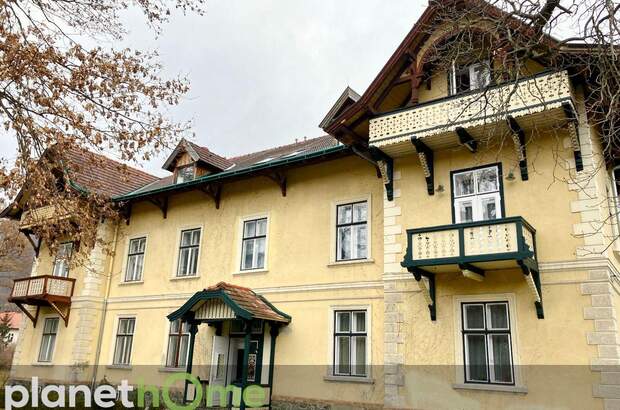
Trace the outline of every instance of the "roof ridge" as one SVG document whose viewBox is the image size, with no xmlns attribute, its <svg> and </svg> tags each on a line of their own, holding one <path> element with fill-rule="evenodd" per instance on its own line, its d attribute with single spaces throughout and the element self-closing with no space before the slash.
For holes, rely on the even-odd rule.
<svg viewBox="0 0 620 410">
<path fill-rule="evenodd" d="M 272 147 L 268 148 L 262 150 L 227 158 L 230 161 L 234 161 L 235 159 L 239 159 L 247 157 L 253 155 L 264 153 L 278 149 L 289 147 L 296 145 L 301 145 L 301 144 L 327 137 L 334 138 L 329 135 L 330 134 L 326 134 L 321 136 L 309 138 L 299 141 L 287 144 Z"/>
</svg>

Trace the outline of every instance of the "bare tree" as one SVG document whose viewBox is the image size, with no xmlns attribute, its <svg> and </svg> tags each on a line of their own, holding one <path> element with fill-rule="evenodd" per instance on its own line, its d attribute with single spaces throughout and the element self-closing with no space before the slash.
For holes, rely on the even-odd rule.
<svg viewBox="0 0 620 410">
<path fill-rule="evenodd" d="M 102 218 L 116 218 L 118 211 L 98 188 L 76 186 L 71 174 L 86 169 L 96 169 L 101 157 L 87 154 L 82 148 L 97 152 L 111 151 L 127 162 L 148 159 L 155 153 L 172 145 L 188 125 L 169 121 L 162 113 L 161 107 L 176 105 L 189 88 L 184 78 L 162 79 L 156 54 L 132 49 L 108 49 L 97 45 L 103 40 L 121 41 L 125 34 L 122 17 L 124 11 L 130 8 L 141 10 L 156 35 L 174 10 L 203 13 L 204 0 L 84 0 L 0 0 L 0 117 L 4 130 L 4 138 L 16 139 L 18 145 L 15 161 L 0 160 L 0 197 L 15 198 L 31 209 L 49 205 L 55 206 L 55 221 L 33 227 L 34 234 L 54 250 L 62 238 L 70 237 L 89 248 L 97 242 L 96 229 Z M 78 164 L 66 155 L 77 150 L 84 153 L 85 160 Z M 119 178 L 123 178 L 123 167 L 118 167 Z"/>
</svg>

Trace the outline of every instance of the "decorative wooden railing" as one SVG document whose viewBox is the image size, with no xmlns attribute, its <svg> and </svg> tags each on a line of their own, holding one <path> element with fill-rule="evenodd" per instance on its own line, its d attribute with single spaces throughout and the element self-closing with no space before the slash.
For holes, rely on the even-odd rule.
<svg viewBox="0 0 620 410">
<path fill-rule="evenodd" d="M 43 275 L 15 280 L 11 294 L 9 298 L 9 302 L 14 303 L 30 318 L 35 326 L 39 313 L 40 306 L 48 306 L 55 310 L 64 320 L 67 325 L 69 316 L 71 301 L 73 295 L 75 284 L 75 279 L 47 275 Z M 36 312 L 34 314 L 23 306 L 28 305 L 36 306 Z"/>
<path fill-rule="evenodd" d="M 370 142 L 376 146 L 388 145 L 408 140 L 413 134 L 418 138 L 455 131 L 458 127 L 469 128 L 501 120 L 505 121 L 507 116 L 516 117 L 562 107 L 562 103 L 573 103 L 568 73 L 562 72 L 547 72 L 515 82 L 493 86 L 481 91 L 468 93 L 419 104 L 415 107 L 386 114 L 370 120 L 369 129 Z"/>
<path fill-rule="evenodd" d="M 20 229 L 24 230 L 49 221 L 56 221 L 70 218 L 70 214 L 66 210 L 62 210 L 53 205 L 48 205 L 23 212 L 20 221 Z"/>
<path fill-rule="evenodd" d="M 536 260 L 535 229 L 521 217 L 510 217 L 501 219 L 468 223 L 447 225 L 407 230 L 408 242 L 407 251 L 403 265 L 408 267 L 459 264 L 505 260 Z"/>
</svg>

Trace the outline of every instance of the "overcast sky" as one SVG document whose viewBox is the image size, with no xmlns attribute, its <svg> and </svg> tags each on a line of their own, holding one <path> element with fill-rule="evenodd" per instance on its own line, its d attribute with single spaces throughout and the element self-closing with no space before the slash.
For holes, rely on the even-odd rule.
<svg viewBox="0 0 620 410">
<path fill-rule="evenodd" d="M 128 24 L 131 31 L 126 42 L 129 46 L 144 49 L 156 49 L 159 53 L 167 75 L 185 75 L 191 80 L 191 92 L 172 114 L 177 120 L 194 120 L 195 141 L 224 156 L 237 155 L 293 142 L 297 138 L 322 136 L 318 124 L 347 85 L 362 93 L 379 71 L 423 11 L 428 3 L 406 0 L 208 0 L 206 14 L 202 16 L 175 16 L 172 22 L 164 26 L 162 35 L 156 39 L 138 17 Z M 164 160 L 155 160 L 145 166 L 150 172 L 158 172 Z"/>
</svg>

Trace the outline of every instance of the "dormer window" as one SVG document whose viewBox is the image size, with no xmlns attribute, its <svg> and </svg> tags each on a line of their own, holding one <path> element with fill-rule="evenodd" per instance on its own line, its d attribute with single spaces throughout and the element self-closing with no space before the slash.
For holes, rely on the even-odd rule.
<svg viewBox="0 0 620 410">
<path fill-rule="evenodd" d="M 467 65 L 459 65 L 455 62 L 453 62 L 450 72 L 450 94 L 453 95 L 469 91 L 478 90 L 487 87 L 491 82 L 491 72 L 489 63 L 486 61 L 478 62 Z"/>
<path fill-rule="evenodd" d="M 195 179 L 196 169 L 194 163 L 189 165 L 181 166 L 177 168 L 176 173 L 176 183 L 182 183 L 190 181 Z"/>
</svg>

